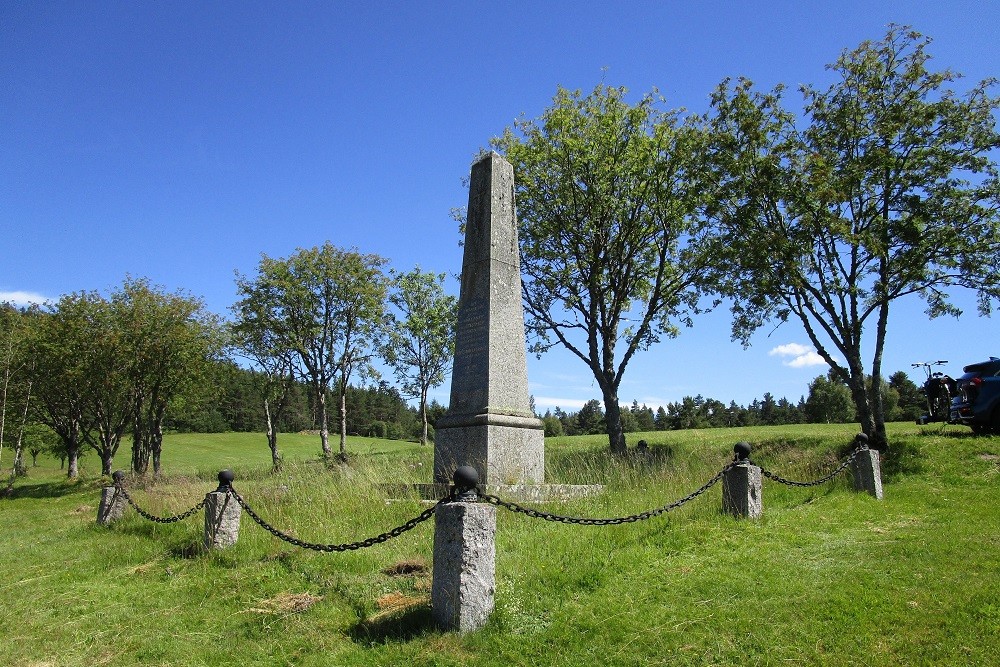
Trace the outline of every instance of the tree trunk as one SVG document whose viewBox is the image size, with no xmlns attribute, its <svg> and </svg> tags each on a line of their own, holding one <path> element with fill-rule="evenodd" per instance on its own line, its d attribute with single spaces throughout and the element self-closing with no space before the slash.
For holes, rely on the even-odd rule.
<svg viewBox="0 0 1000 667">
<path fill-rule="evenodd" d="M 79 467 L 78 463 L 79 455 L 79 447 L 77 446 L 67 451 L 68 464 L 67 467 L 67 477 L 71 479 L 76 479 L 79 475 Z"/>
<path fill-rule="evenodd" d="M 332 457 L 332 450 L 329 441 L 328 418 L 326 396 L 326 387 L 316 390 L 319 411 L 320 431 L 322 453 L 324 460 L 330 460 Z"/>
<path fill-rule="evenodd" d="M 113 462 L 113 453 L 107 449 L 101 449 L 100 454 L 102 465 L 102 475 L 109 476 L 112 474 Z"/>
<path fill-rule="evenodd" d="M 885 425 L 885 412 L 881 386 L 882 382 L 881 378 L 882 356 L 887 332 L 888 312 L 888 303 L 884 302 L 880 307 L 876 333 L 875 353 L 873 359 L 872 369 L 873 421 L 874 430 L 871 436 L 871 448 L 884 452 L 888 447 Z"/>
<path fill-rule="evenodd" d="M 339 393 L 340 425 L 340 458 L 343 462 L 347 460 L 346 443 L 347 409 L 346 408 L 346 385 L 342 383 Z"/>
<path fill-rule="evenodd" d="M 269 402 L 265 397 L 264 406 L 266 421 L 266 433 L 268 444 L 272 458 L 272 471 L 276 472 L 281 470 L 281 455 L 278 448 L 278 430 L 276 418 L 272 418 Z"/>
<path fill-rule="evenodd" d="M 627 447 L 622 423 L 620 406 L 617 394 L 611 390 L 604 390 L 605 418 L 608 433 L 610 449 L 613 454 L 624 455 L 627 451 Z"/>
<path fill-rule="evenodd" d="M 153 465 L 153 469 L 154 477 L 159 476 L 161 469 L 161 458 L 163 434 L 162 427 L 162 423 L 158 420 L 153 426 L 150 440 Z"/>
<path fill-rule="evenodd" d="M 422 387 L 420 401 L 420 409 L 422 421 L 422 429 L 420 443 L 422 446 L 426 446 L 428 442 L 428 426 L 427 403 L 427 389 Z"/>
<path fill-rule="evenodd" d="M 866 389 L 863 374 L 860 378 L 853 375 L 849 384 L 857 413 L 857 416 L 862 432 L 871 439 L 873 438 L 876 430 L 873 416 L 867 390 Z"/>
<path fill-rule="evenodd" d="M 138 399 L 135 406 L 135 421 L 133 425 L 132 464 L 132 469 L 135 474 L 140 475 L 146 475 L 149 465 L 150 453 L 143 423 L 144 419 L 142 401 Z"/>
</svg>

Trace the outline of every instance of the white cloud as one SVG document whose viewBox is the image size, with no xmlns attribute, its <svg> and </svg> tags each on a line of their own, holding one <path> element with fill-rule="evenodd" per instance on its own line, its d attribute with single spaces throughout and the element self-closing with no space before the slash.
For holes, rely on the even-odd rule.
<svg viewBox="0 0 1000 667">
<path fill-rule="evenodd" d="M 812 347 L 796 343 L 787 343 L 789 344 L 780 345 L 770 350 L 769 355 L 772 356 L 791 356 L 796 357 L 810 353 L 815 353 L 815 351 Z"/>
<path fill-rule="evenodd" d="M 36 293 L 24 291 L 0 291 L 0 302 L 9 302 L 19 306 L 26 306 L 32 304 L 43 304 L 53 300 L 49 298 Z"/>
<path fill-rule="evenodd" d="M 788 367 L 798 368 L 814 366 L 820 366 L 827 365 L 826 361 L 817 353 L 813 351 L 811 351 L 793 358 L 791 361 L 784 362 Z"/>
<path fill-rule="evenodd" d="M 792 357 L 791 359 L 781 362 L 786 366 L 794 368 L 802 368 L 816 366 L 824 366 L 828 364 L 812 347 L 796 343 L 788 343 L 776 347 L 769 351 L 770 356 Z"/>
</svg>

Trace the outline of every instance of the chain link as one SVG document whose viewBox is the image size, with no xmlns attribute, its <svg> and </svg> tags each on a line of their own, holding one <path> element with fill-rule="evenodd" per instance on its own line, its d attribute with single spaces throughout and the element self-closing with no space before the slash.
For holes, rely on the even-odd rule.
<svg viewBox="0 0 1000 667">
<path fill-rule="evenodd" d="M 826 476 L 816 480 L 806 482 L 789 480 L 769 471 L 761 468 L 761 474 L 772 481 L 790 486 L 803 487 L 809 487 L 818 486 L 829 481 L 838 475 L 852 463 L 865 448 L 859 445 L 839 466 Z M 758 465 L 748 459 L 747 460 L 753 465 Z"/>
<path fill-rule="evenodd" d="M 730 463 L 721 470 L 712 478 L 701 487 L 684 497 L 664 506 L 638 514 L 613 518 L 588 518 L 572 517 L 544 512 L 503 500 L 496 496 L 481 493 L 480 498 L 491 504 L 534 518 L 570 524 L 594 526 L 615 525 L 635 522 L 652 518 L 680 507 L 701 495 L 719 482 L 722 478 L 737 463 Z"/>
<path fill-rule="evenodd" d="M 298 539 L 272 526 L 259 516 L 231 486 L 228 492 L 256 523 L 277 538 L 295 546 L 315 551 L 330 552 L 340 552 L 365 548 L 377 545 L 399 536 L 432 517 L 440 505 L 451 501 L 451 498 L 445 498 L 415 517 L 401 525 L 377 536 L 356 542 L 340 544 L 317 544 Z"/>
<path fill-rule="evenodd" d="M 131 506 L 143 517 L 151 521 L 165 524 L 177 522 L 186 519 L 199 511 L 204 507 L 205 501 L 203 500 L 186 512 L 174 516 L 166 517 L 161 517 L 150 514 L 141 508 L 130 496 L 123 486 L 117 486 L 116 495 L 119 491 Z"/>
</svg>

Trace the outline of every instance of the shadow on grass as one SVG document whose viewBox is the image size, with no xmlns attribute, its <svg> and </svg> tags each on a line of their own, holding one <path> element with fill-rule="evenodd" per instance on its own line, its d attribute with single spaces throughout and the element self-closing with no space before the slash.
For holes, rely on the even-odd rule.
<svg viewBox="0 0 1000 667">
<path fill-rule="evenodd" d="M 393 614 L 375 617 L 362 621 L 353 627 L 348 633 L 352 640 L 365 646 L 369 647 L 393 641 L 406 642 L 436 631 L 431 608 L 429 604 L 423 604 L 408 608 Z"/>
<path fill-rule="evenodd" d="M 11 499 L 29 498 L 36 499 L 44 499 L 57 498 L 83 492 L 91 492 L 91 488 L 85 485 L 76 484 L 59 481 L 30 484 L 16 483 L 9 493 L 4 494 L 3 497 Z"/>
</svg>

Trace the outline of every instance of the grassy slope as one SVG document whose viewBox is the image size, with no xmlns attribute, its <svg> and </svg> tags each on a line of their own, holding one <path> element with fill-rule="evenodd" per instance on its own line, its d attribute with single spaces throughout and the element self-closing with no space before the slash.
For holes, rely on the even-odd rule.
<svg viewBox="0 0 1000 667">
<path fill-rule="evenodd" d="M 882 502 L 851 492 L 845 479 L 807 490 L 764 483 L 765 516 L 757 522 L 739 521 L 720 515 L 718 488 L 666 517 L 624 526 L 583 527 L 541 522 L 503 511 L 498 514 L 498 606 L 487 628 L 464 638 L 431 629 L 427 604 L 428 573 L 385 573 L 393 564 L 430 564 L 432 525 L 427 523 L 388 543 L 358 552 L 321 555 L 285 545 L 244 518 L 240 543 L 230 551 L 200 554 L 201 517 L 166 526 L 145 521 L 133 514 L 109 530 L 93 524 L 101 481 L 95 474 L 96 458 L 85 459 L 83 480 L 68 484 L 49 460 L 19 483 L 17 497 L 0 502 L 0 600 L 0 664 L 9 665 L 427 665 L 863 664 L 1000 664 L 1000 591 L 995 497 L 1000 485 L 1000 438 L 973 438 L 960 428 L 926 429 L 900 423 L 889 432 L 895 445 Z M 416 501 L 385 503 L 379 481 L 428 481 L 431 452 L 416 445 L 356 439 L 348 449 L 364 453 L 347 468 L 325 469 L 316 463 L 318 437 L 285 438 L 286 471 L 277 477 L 266 474 L 269 457 L 262 435 L 231 435 L 170 437 L 164 448 L 165 481 L 133 493 L 145 507 L 165 515 L 185 510 L 202 497 L 220 467 L 236 470 L 236 487 L 267 519 L 307 540 L 338 543 L 377 534 L 421 512 Z M 753 442 L 757 463 L 791 478 L 810 479 L 825 471 L 854 432 L 850 426 L 802 426 L 645 434 L 654 450 L 653 459 L 612 462 L 604 454 L 601 438 L 565 438 L 546 441 L 549 480 L 606 483 L 603 496 L 558 506 L 559 513 L 606 516 L 635 513 L 670 502 L 702 484 L 728 460 L 737 439 Z"/>
</svg>

